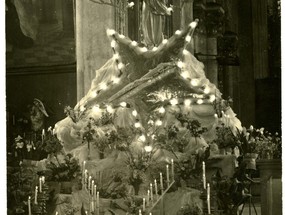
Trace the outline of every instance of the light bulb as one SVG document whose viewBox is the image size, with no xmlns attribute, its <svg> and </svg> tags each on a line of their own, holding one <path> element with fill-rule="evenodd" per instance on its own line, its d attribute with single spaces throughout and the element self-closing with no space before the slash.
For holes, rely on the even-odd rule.
<svg viewBox="0 0 285 215">
<path fill-rule="evenodd" d="M 118 65 L 118 69 L 120 70 L 123 69 L 124 65 L 124 64 L 120 62 Z"/>
<path fill-rule="evenodd" d="M 165 113 L 165 108 L 164 107 L 160 107 L 159 109 L 159 113 Z"/>
<path fill-rule="evenodd" d="M 117 41 L 113 40 L 111 42 L 111 47 L 114 48 L 115 48 L 116 44 L 116 42 Z"/>
<path fill-rule="evenodd" d="M 102 83 L 101 82 L 100 87 L 102 90 L 106 90 L 108 87 L 106 83 Z"/>
<path fill-rule="evenodd" d="M 134 110 L 133 109 L 132 114 L 135 118 L 136 117 L 138 113 L 136 112 L 138 111 Z"/>
<path fill-rule="evenodd" d="M 190 99 L 186 99 L 185 98 L 184 103 L 186 106 L 190 106 L 191 102 L 191 100 Z"/>
<path fill-rule="evenodd" d="M 205 95 L 206 94 L 210 93 L 210 89 L 207 85 L 204 90 Z"/>
<path fill-rule="evenodd" d="M 181 76 L 185 79 L 189 78 L 189 73 L 187 71 L 183 71 L 182 73 L 181 71 Z"/>
<path fill-rule="evenodd" d="M 100 112 L 100 107 L 98 105 L 94 105 L 92 109 L 94 113 L 95 112 L 97 112 L 95 113 Z"/>
<path fill-rule="evenodd" d="M 131 44 L 133 46 L 137 46 L 137 42 L 136 41 L 132 41 Z"/>
<path fill-rule="evenodd" d="M 182 52 L 184 55 L 188 55 L 189 53 L 189 51 L 185 49 L 184 48 Z"/>
<path fill-rule="evenodd" d="M 113 83 L 118 84 L 120 82 L 120 78 L 116 77 L 113 77 L 112 79 Z"/>
<path fill-rule="evenodd" d="M 126 107 L 127 105 L 127 103 L 126 102 L 122 102 L 120 103 L 121 107 Z"/>
<path fill-rule="evenodd" d="M 182 61 L 178 61 L 177 64 L 178 67 L 182 69 L 184 67 L 184 63 Z"/>
<path fill-rule="evenodd" d="M 213 115 L 215 116 L 213 117 L 218 118 L 218 115 L 216 114 Z"/>
<path fill-rule="evenodd" d="M 158 49 L 155 45 L 152 50 L 152 51 L 156 51 Z"/>
<path fill-rule="evenodd" d="M 199 83 L 198 79 L 192 79 L 190 82 L 192 86 L 198 86 L 198 82 Z"/>
<path fill-rule="evenodd" d="M 210 102 L 214 102 L 216 98 L 216 96 L 214 95 L 210 95 L 210 100 L 209 98 Z"/>
<path fill-rule="evenodd" d="M 198 99 L 197 102 L 197 104 L 203 104 L 203 100 L 202 99 Z"/>
<path fill-rule="evenodd" d="M 166 39 L 165 38 L 162 42 L 162 44 L 164 44 L 168 43 L 168 40 Z"/>
<path fill-rule="evenodd" d="M 142 125 L 138 122 L 137 122 L 134 124 L 135 128 L 138 128 Z"/>
<path fill-rule="evenodd" d="M 173 105 L 173 106 L 178 104 L 178 100 L 175 98 L 174 98 L 170 100 L 170 104 Z"/>
<path fill-rule="evenodd" d="M 107 112 L 112 113 L 114 112 L 114 108 L 113 110 L 112 106 L 108 105 L 107 106 L 106 110 L 107 108 Z"/>
<path fill-rule="evenodd" d="M 144 147 L 144 148 L 146 152 L 151 152 L 152 150 L 152 146 L 148 146 L 150 145 Z"/>
<path fill-rule="evenodd" d="M 142 48 L 141 49 L 142 52 L 147 52 L 149 50 L 145 47 L 144 47 Z"/>
<path fill-rule="evenodd" d="M 181 30 L 177 30 L 175 33 L 176 35 L 180 35 L 181 34 Z"/>
<path fill-rule="evenodd" d="M 140 141 L 145 142 L 146 140 L 146 139 L 145 135 L 141 135 L 139 138 Z"/>
<path fill-rule="evenodd" d="M 189 43 L 191 40 L 191 36 L 189 35 L 187 35 L 185 39 L 185 41 Z"/>
<path fill-rule="evenodd" d="M 197 26 L 197 22 L 195 20 L 194 22 L 192 22 L 188 25 L 192 28 L 195 28 Z"/>
<path fill-rule="evenodd" d="M 156 126 L 161 126 L 162 125 L 162 121 L 161 120 L 157 120 L 155 123 Z"/>
<path fill-rule="evenodd" d="M 115 34 L 115 30 L 111 29 L 107 29 L 107 35 L 109 36 L 113 36 Z"/>
</svg>

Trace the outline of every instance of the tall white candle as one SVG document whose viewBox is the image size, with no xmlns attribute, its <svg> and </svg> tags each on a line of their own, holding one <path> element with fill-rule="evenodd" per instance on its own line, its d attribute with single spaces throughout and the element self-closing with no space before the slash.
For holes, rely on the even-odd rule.
<svg viewBox="0 0 285 215">
<path fill-rule="evenodd" d="M 153 186 L 151 182 L 150 184 L 150 199 L 152 205 L 153 203 Z"/>
<path fill-rule="evenodd" d="M 142 215 L 142 212 L 139 208 L 139 215 Z"/>
<path fill-rule="evenodd" d="M 210 185 L 211 184 L 207 183 L 207 202 L 208 214 L 211 214 L 210 203 Z"/>
<path fill-rule="evenodd" d="M 45 176 L 42 176 L 42 184 L 45 184 Z"/>
<path fill-rule="evenodd" d="M 58 212 L 56 211 L 55 215 L 58 215 Z"/>
<path fill-rule="evenodd" d="M 97 185 L 94 185 L 94 196 L 96 200 L 97 187 Z"/>
<path fill-rule="evenodd" d="M 37 201 L 38 190 L 38 186 L 36 186 L 35 189 L 35 195 L 34 204 L 38 204 Z"/>
<path fill-rule="evenodd" d="M 84 188 L 86 189 L 87 184 L 88 182 L 87 183 L 88 179 L 88 173 L 87 169 L 85 169 L 84 180 L 84 186 L 85 184 Z"/>
<path fill-rule="evenodd" d="M 171 159 L 171 171 L 172 181 L 174 181 L 174 161 L 175 160 Z"/>
<path fill-rule="evenodd" d="M 160 173 L 160 181 L 161 191 L 161 195 L 163 191 L 163 180 L 162 173 Z"/>
<path fill-rule="evenodd" d="M 95 211 L 94 202 L 94 197 L 92 195 L 91 200 L 91 212 L 94 212 Z"/>
<path fill-rule="evenodd" d="M 40 176 L 39 181 L 39 191 L 41 194 L 42 190 L 42 178 Z"/>
<path fill-rule="evenodd" d="M 146 205 L 149 206 L 150 204 L 150 190 L 148 190 L 147 193 Z"/>
<path fill-rule="evenodd" d="M 28 215 L 31 215 L 31 197 L 29 195 L 28 200 Z"/>
<path fill-rule="evenodd" d="M 91 182 L 92 178 L 93 177 L 89 176 L 88 185 L 88 191 L 90 194 L 91 186 Z"/>
<path fill-rule="evenodd" d="M 96 203 L 98 209 L 99 207 L 99 192 L 97 192 Z"/>
<path fill-rule="evenodd" d="M 143 209 L 141 210 L 145 211 L 146 204 L 146 200 L 147 199 L 143 198 Z"/>
<path fill-rule="evenodd" d="M 155 195 L 157 196 L 158 195 L 158 191 L 157 182 L 155 178 L 154 182 L 155 190 Z"/>
<path fill-rule="evenodd" d="M 42 128 L 42 144 L 44 142 L 45 132 L 44 128 L 43 130 Z"/>
<path fill-rule="evenodd" d="M 202 165 L 202 176 L 203 184 L 203 188 L 206 189 L 206 174 L 205 167 L 205 163 L 203 160 Z"/>
<path fill-rule="evenodd" d="M 167 183 L 167 187 L 171 186 L 170 185 L 169 174 L 169 165 L 166 165 L 166 171 Z"/>
<path fill-rule="evenodd" d="M 91 189 L 91 194 L 93 197 L 94 193 L 94 180 L 92 180 Z"/>
</svg>

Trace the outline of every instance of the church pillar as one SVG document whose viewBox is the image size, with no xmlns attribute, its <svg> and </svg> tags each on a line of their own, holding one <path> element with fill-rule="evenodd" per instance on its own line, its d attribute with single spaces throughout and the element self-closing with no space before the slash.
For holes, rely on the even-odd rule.
<svg viewBox="0 0 285 215">
<path fill-rule="evenodd" d="M 76 0 L 76 47 L 77 69 L 77 100 L 80 100 L 87 92 L 91 85 L 92 80 L 96 74 L 96 70 L 100 68 L 112 55 L 109 39 L 106 34 L 106 28 L 114 28 L 114 10 L 112 6 L 106 5 L 97 4 L 91 1 L 87 0 Z"/>
</svg>

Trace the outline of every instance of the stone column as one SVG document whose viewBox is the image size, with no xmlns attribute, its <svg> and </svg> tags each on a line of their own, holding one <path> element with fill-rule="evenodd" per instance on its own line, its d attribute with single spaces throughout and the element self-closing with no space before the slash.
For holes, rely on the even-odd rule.
<svg viewBox="0 0 285 215">
<path fill-rule="evenodd" d="M 106 34 L 106 28 L 114 28 L 114 10 L 113 6 L 97 4 L 91 1 L 87 0 L 76 0 L 76 47 L 77 69 L 77 100 L 80 100 L 87 92 L 91 85 L 92 80 L 96 74 L 96 70 L 103 66 L 108 59 L 112 57 L 112 53 L 109 39 Z"/>
</svg>

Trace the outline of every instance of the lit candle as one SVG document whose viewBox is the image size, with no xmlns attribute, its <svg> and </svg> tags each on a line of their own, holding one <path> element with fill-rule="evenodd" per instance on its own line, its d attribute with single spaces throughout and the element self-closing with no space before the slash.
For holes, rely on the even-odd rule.
<svg viewBox="0 0 285 215">
<path fill-rule="evenodd" d="M 150 184 L 150 199 L 152 205 L 153 203 L 153 186 L 151 182 Z"/>
<path fill-rule="evenodd" d="M 90 194 L 91 186 L 91 181 L 92 177 L 90 176 L 89 175 L 88 184 L 88 191 Z"/>
<path fill-rule="evenodd" d="M 42 131 L 42 144 L 44 142 L 45 132 L 44 128 Z"/>
<path fill-rule="evenodd" d="M 41 194 L 42 190 L 42 178 L 40 176 L 39 181 L 39 191 Z"/>
<path fill-rule="evenodd" d="M 150 215 L 152 215 L 151 211 L 149 214 Z"/>
<path fill-rule="evenodd" d="M 38 186 L 36 186 L 35 189 L 35 195 L 34 204 L 38 204 L 37 201 L 38 190 Z"/>
<path fill-rule="evenodd" d="M 167 187 L 171 186 L 170 185 L 169 176 L 169 165 L 166 165 L 166 171 L 167 183 Z"/>
<path fill-rule="evenodd" d="M 147 193 L 146 205 L 149 206 L 150 202 L 150 190 L 148 190 Z"/>
<path fill-rule="evenodd" d="M 205 163 L 203 160 L 202 165 L 202 170 L 203 176 L 202 174 L 203 184 L 203 188 L 206 189 L 206 178 L 205 167 Z"/>
<path fill-rule="evenodd" d="M 45 184 L 45 176 L 42 176 L 42 184 Z"/>
<path fill-rule="evenodd" d="M 210 185 L 208 182 L 207 187 L 207 202 L 208 214 L 211 214 L 210 203 Z"/>
<path fill-rule="evenodd" d="M 98 202 L 96 204 L 98 209 L 99 207 L 99 192 L 97 192 L 96 202 Z"/>
<path fill-rule="evenodd" d="M 91 194 L 93 197 L 94 193 L 94 180 L 92 180 L 91 190 Z"/>
<path fill-rule="evenodd" d="M 31 215 L 31 197 L 29 195 L 28 200 L 28 215 Z"/>
<path fill-rule="evenodd" d="M 96 197 L 97 185 L 94 185 L 94 196 L 96 200 Z"/>
<path fill-rule="evenodd" d="M 155 195 L 157 196 L 158 195 L 158 191 L 157 182 L 155 178 L 154 182 L 155 190 Z"/>
<path fill-rule="evenodd" d="M 142 215 L 142 212 L 139 208 L 139 215 Z"/>
<path fill-rule="evenodd" d="M 162 173 L 160 173 L 160 181 L 161 191 L 161 195 L 163 191 L 163 180 Z"/>
<path fill-rule="evenodd" d="M 86 161 L 83 161 L 82 170 L 82 187 L 84 187 L 85 175 L 85 169 Z"/>
<path fill-rule="evenodd" d="M 86 188 L 88 179 L 88 171 L 89 170 L 85 169 L 85 173 L 84 182 L 84 186 L 85 184 L 84 188 Z"/>
<path fill-rule="evenodd" d="M 172 181 L 174 181 L 174 161 L 175 160 L 171 159 L 171 169 Z"/>
<path fill-rule="evenodd" d="M 58 215 L 58 212 L 56 211 L 55 215 Z"/>
<path fill-rule="evenodd" d="M 90 208 L 90 212 L 93 212 L 94 210 L 94 203 L 93 196 L 91 197 Z"/>
<path fill-rule="evenodd" d="M 147 199 L 143 198 L 143 209 L 141 210 L 145 211 L 146 204 L 146 200 Z"/>
</svg>

